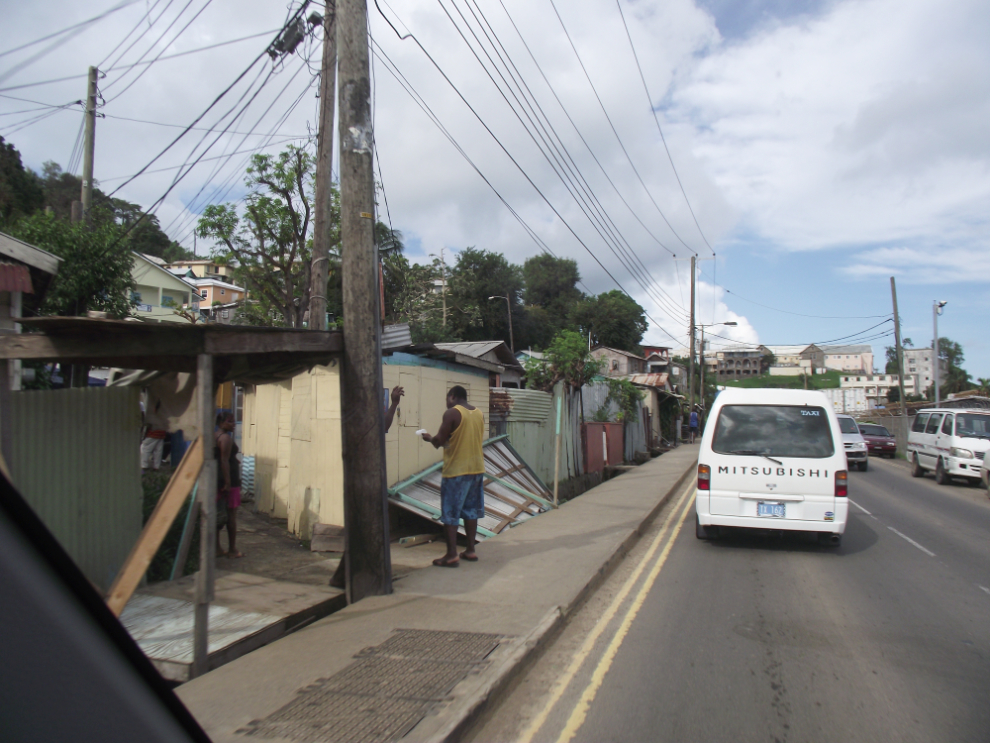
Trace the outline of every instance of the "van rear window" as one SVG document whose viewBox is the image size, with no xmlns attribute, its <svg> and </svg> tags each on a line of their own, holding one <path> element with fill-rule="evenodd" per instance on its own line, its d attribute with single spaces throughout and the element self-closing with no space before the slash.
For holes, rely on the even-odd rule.
<svg viewBox="0 0 990 743">
<path fill-rule="evenodd" d="M 726 405 L 720 411 L 712 445 L 714 452 L 722 454 L 749 455 L 766 455 L 784 457 L 825 458 L 833 455 L 835 450 L 826 409 L 820 407 L 755 405 Z"/>
</svg>

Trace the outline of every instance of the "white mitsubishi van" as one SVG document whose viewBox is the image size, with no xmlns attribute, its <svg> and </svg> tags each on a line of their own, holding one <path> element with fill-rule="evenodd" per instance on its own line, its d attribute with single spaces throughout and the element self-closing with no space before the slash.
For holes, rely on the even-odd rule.
<svg viewBox="0 0 990 743">
<path fill-rule="evenodd" d="M 941 485 L 947 484 L 953 476 L 966 478 L 973 484 L 977 484 L 981 476 L 981 465 L 990 447 L 990 411 L 974 409 L 925 409 L 917 412 L 908 437 L 908 459 L 912 466 L 912 476 L 921 477 L 927 469 L 934 471 L 936 482 Z"/>
<path fill-rule="evenodd" d="M 700 446 L 696 506 L 696 533 L 699 540 L 719 537 L 719 526 L 816 532 L 824 543 L 837 546 L 846 527 L 848 512 L 846 455 L 837 418 L 829 401 L 822 392 L 779 389 L 726 389 L 716 397 Z"/>
</svg>

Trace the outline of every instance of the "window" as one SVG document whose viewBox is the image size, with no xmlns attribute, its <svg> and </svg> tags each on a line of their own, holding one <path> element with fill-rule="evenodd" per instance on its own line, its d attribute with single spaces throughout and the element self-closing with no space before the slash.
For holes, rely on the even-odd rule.
<svg viewBox="0 0 990 743">
<path fill-rule="evenodd" d="M 225 289 L 223 288 L 220 289 L 220 294 L 223 295 L 225 294 Z"/>
<path fill-rule="evenodd" d="M 853 419 L 846 417 L 838 417 L 840 431 L 845 434 L 856 434 L 860 432 L 856 423 Z"/>
<path fill-rule="evenodd" d="M 946 415 L 940 431 L 944 434 L 952 435 L 953 423 L 954 415 Z"/>
<path fill-rule="evenodd" d="M 956 416 L 957 419 L 956 434 L 962 436 L 987 439 L 990 438 L 990 415 L 986 414 L 977 414 L 963 413 Z"/>
<path fill-rule="evenodd" d="M 613 358 L 611 365 L 611 369 L 614 370 L 618 370 L 619 368 L 619 364 L 618 360 L 614 359 Z"/>
<path fill-rule="evenodd" d="M 207 289 L 203 289 L 201 292 L 201 298 L 206 299 L 208 295 L 208 291 Z"/>
<path fill-rule="evenodd" d="M 835 452 L 826 410 L 819 407 L 765 405 L 725 405 L 720 413 L 712 446 L 714 451 L 723 454 L 766 454 L 770 456 L 821 458 L 829 457 Z"/>
<path fill-rule="evenodd" d="M 933 414 L 929 420 L 925 430 L 925 434 L 937 434 L 943 415 L 941 414 Z"/>
<path fill-rule="evenodd" d="M 914 432 L 924 432 L 930 414 L 926 413 L 923 413 L 916 416 L 911 429 Z"/>
</svg>

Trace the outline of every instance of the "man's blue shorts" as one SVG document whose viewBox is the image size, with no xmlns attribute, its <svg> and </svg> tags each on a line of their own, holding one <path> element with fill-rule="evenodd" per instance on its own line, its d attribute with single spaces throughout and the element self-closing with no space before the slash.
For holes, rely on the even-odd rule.
<svg viewBox="0 0 990 743">
<path fill-rule="evenodd" d="M 479 520 L 485 516 L 483 500 L 483 474 L 475 474 L 441 479 L 441 522 L 446 525 L 458 525 L 460 520 Z"/>
</svg>

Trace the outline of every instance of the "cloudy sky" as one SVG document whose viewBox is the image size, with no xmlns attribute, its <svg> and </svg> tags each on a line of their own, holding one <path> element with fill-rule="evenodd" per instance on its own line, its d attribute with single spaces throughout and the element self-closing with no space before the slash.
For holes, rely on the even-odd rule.
<svg viewBox="0 0 990 743">
<path fill-rule="evenodd" d="M 939 333 L 963 344 L 972 375 L 990 377 L 990 177 L 990 4 L 976 0 L 618 0 L 511 0 L 379 0 L 384 17 L 371 4 L 370 31 L 381 56 L 374 59 L 376 138 L 381 179 L 392 225 L 404 232 L 412 261 L 470 246 L 500 251 L 517 263 L 544 249 L 577 260 L 588 292 L 623 287 L 648 310 L 648 342 L 679 344 L 686 339 L 691 254 L 698 255 L 698 322 L 737 321 L 738 327 L 712 329 L 725 338 L 778 345 L 865 338 L 881 357 L 891 329 L 889 276 L 896 276 L 905 334 L 919 346 L 930 344 L 932 300 L 948 300 Z M 36 170 L 49 159 L 69 168 L 76 153 L 87 67 L 104 69 L 95 172 L 103 190 L 150 208 L 154 203 L 164 229 L 191 249 L 196 216 L 206 203 L 241 199 L 243 167 L 250 151 L 306 141 L 315 128 L 320 41 L 311 38 L 278 64 L 259 57 L 293 8 L 284 0 L 100 0 L 86 4 L 55 0 L 45 6 L 1 0 L 4 22 L 0 37 L 0 132 Z M 79 28 L 21 50 L 15 48 L 78 23 Z M 150 162 L 203 113 L 200 122 L 157 160 Z M 177 168 L 202 156 L 192 171 Z"/>
</svg>

